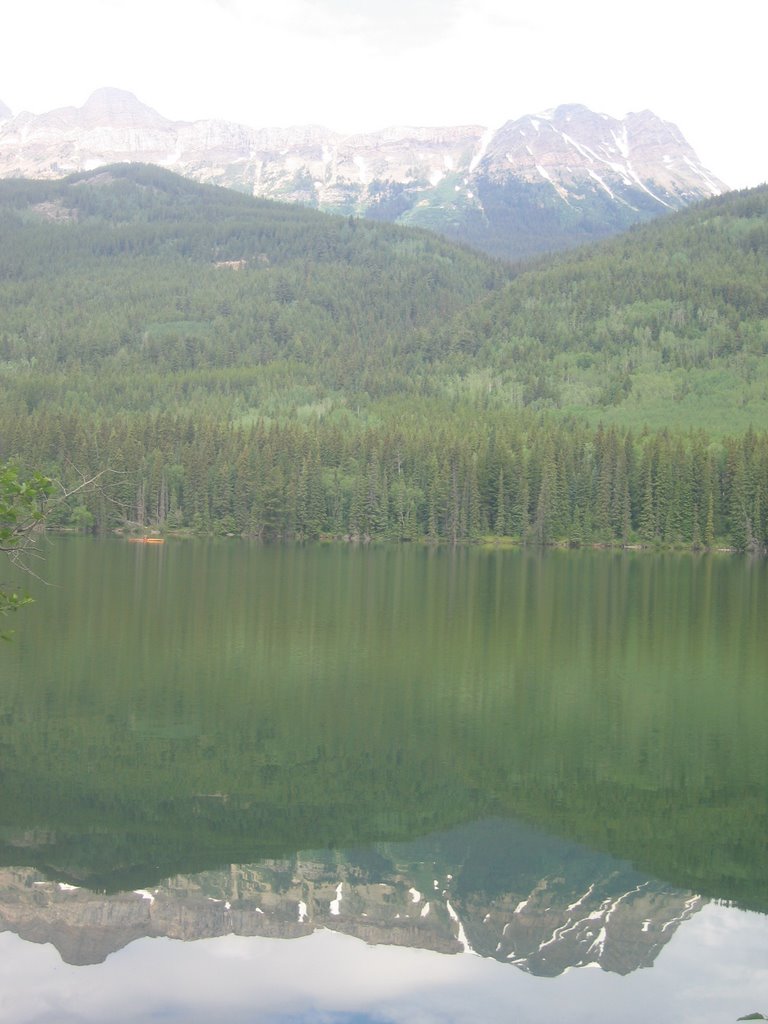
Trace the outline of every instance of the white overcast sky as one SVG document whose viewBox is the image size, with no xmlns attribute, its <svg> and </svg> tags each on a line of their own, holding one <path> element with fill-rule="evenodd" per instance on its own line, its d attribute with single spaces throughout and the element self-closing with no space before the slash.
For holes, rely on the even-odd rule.
<svg viewBox="0 0 768 1024">
<path fill-rule="evenodd" d="M 315 123 L 346 133 L 398 124 L 427 125 L 480 124 L 489 127 L 564 103 L 578 102 L 615 117 L 646 108 L 677 124 L 707 167 L 732 187 L 752 186 L 768 179 L 768 146 L 765 119 L 768 6 L 764 0 L 736 0 L 718 5 L 689 0 L 647 0 L 626 5 L 614 0 L 525 0 L 191 0 L 6 0 L 0 20 L 0 99 L 15 113 L 82 104 L 93 90 L 106 85 L 128 90 L 169 118 L 184 120 L 218 117 L 258 127 Z"/>
</svg>

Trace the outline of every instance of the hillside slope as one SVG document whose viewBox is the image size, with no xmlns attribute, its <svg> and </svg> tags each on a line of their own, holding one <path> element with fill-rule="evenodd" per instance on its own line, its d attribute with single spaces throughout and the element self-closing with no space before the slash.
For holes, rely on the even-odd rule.
<svg viewBox="0 0 768 1024">
<path fill-rule="evenodd" d="M 539 543 L 597 541 L 762 547 L 768 543 L 768 435 L 752 432 L 768 425 L 766 189 L 723 197 L 593 248 L 549 261 L 513 279 L 510 267 L 452 246 L 431 234 L 284 206 L 193 183 L 155 167 L 120 166 L 58 182 L 0 182 L 0 458 L 17 455 L 27 464 L 72 481 L 106 468 L 118 476 L 109 495 L 90 495 L 61 520 L 104 529 L 124 523 L 272 537 L 340 536 L 469 540 L 491 533 Z"/>
<path fill-rule="evenodd" d="M 637 425 L 701 427 L 721 433 L 768 423 L 768 186 L 715 198 L 659 222 L 633 229 L 615 240 L 559 258 L 520 276 L 477 308 L 461 313 L 448 331 L 441 326 L 429 342 L 454 361 L 467 386 L 482 367 L 488 375 L 488 389 L 500 403 L 575 411 L 606 421 Z"/>
<path fill-rule="evenodd" d="M 340 217 L 252 198 L 225 189 L 196 184 L 162 169 L 139 165 L 121 165 L 55 182 L 4 181 L 0 183 L 0 359 L 5 403 L 12 406 L 44 403 L 48 411 L 69 406 L 73 386 L 87 394 L 86 405 L 106 409 L 167 410 L 178 401 L 189 407 L 189 389 L 177 394 L 173 381 L 190 373 L 210 404 L 215 394 L 227 396 L 218 412 L 231 421 L 266 403 L 270 375 L 284 391 L 303 388 L 300 405 L 324 400 L 331 394 L 409 389 L 410 381 L 391 353 L 405 336 L 449 317 L 510 277 L 507 268 L 422 232 Z M 140 378 L 142 387 L 124 389 L 126 380 Z"/>
</svg>

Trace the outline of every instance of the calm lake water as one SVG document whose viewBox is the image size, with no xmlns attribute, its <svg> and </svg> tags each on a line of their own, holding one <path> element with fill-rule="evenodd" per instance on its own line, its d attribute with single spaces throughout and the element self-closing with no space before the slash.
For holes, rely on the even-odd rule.
<svg viewBox="0 0 768 1024">
<path fill-rule="evenodd" d="M 738 557 L 313 546 L 258 546 L 239 541 L 170 541 L 158 547 L 68 536 L 45 543 L 35 604 L 15 617 L 16 639 L 0 648 L 0 1019 L 10 1021 L 510 1021 L 728 1021 L 768 1007 L 768 565 Z"/>
</svg>

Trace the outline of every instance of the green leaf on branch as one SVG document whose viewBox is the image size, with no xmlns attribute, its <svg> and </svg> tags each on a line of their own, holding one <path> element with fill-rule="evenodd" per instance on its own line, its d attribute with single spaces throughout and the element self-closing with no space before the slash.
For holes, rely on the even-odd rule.
<svg viewBox="0 0 768 1024">
<path fill-rule="evenodd" d="M 34 529 L 44 520 L 47 502 L 53 491 L 53 481 L 38 472 L 23 477 L 20 467 L 12 462 L 7 462 L 0 467 L 0 550 L 13 561 L 18 561 L 30 543 Z M 32 602 L 31 597 L 0 588 L 0 616 L 5 616 Z M 2 631 L 0 639 L 10 639 L 10 634 Z"/>
</svg>

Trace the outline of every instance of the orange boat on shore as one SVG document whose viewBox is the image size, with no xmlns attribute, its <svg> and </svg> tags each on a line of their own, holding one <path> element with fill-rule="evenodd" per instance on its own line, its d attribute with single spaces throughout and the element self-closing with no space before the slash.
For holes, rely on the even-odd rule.
<svg viewBox="0 0 768 1024">
<path fill-rule="evenodd" d="M 164 538 L 138 537 L 129 537 L 128 541 L 132 543 L 153 544 L 161 544 L 165 543 Z"/>
</svg>

